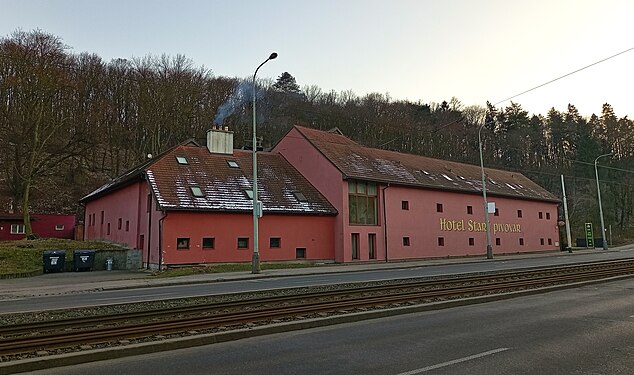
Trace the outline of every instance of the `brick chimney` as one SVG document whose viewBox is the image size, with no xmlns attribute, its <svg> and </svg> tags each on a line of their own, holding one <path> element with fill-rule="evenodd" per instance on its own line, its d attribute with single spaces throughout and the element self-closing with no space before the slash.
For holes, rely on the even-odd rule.
<svg viewBox="0 0 634 375">
<path fill-rule="evenodd" d="M 207 147 L 210 153 L 233 155 L 233 132 L 229 130 L 227 126 L 223 127 L 214 125 L 207 133 Z"/>
</svg>

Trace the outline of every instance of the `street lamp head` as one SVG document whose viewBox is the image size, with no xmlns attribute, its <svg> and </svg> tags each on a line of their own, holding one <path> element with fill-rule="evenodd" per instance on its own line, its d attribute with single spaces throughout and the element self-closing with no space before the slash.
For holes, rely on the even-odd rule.
<svg viewBox="0 0 634 375">
<path fill-rule="evenodd" d="M 276 52 L 274 52 L 269 56 L 269 60 L 275 59 L 278 55 Z"/>
</svg>

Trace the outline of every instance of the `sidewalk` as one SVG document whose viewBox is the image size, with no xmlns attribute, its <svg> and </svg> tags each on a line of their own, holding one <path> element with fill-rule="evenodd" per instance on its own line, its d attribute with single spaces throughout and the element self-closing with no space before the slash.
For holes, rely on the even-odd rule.
<svg viewBox="0 0 634 375">
<path fill-rule="evenodd" d="M 173 285 L 206 283 L 289 276 L 312 275 L 345 272 L 357 272 L 374 270 L 408 268 L 467 263 L 482 262 L 510 261 L 518 259 L 563 256 L 571 256 L 595 253 L 602 250 L 590 249 L 576 250 L 572 253 L 558 251 L 554 252 L 530 254 L 496 255 L 491 261 L 483 257 L 463 258 L 449 258 L 394 262 L 331 264 L 320 266 L 300 268 L 265 270 L 258 274 L 253 274 L 247 271 L 241 272 L 213 273 L 174 277 L 160 278 L 145 270 L 133 271 L 102 271 L 51 273 L 28 278 L 8 279 L 0 281 L 0 300 L 9 298 L 95 292 L 99 291 Z M 634 250 L 634 245 L 629 245 L 607 250 L 611 252 Z"/>
</svg>

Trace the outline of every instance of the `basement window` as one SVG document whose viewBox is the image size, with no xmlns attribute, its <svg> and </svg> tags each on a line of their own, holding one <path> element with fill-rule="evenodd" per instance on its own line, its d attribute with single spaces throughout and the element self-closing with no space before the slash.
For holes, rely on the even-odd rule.
<svg viewBox="0 0 634 375">
<path fill-rule="evenodd" d="M 296 248 L 296 259 L 305 259 L 306 257 L 306 248 Z"/>
<path fill-rule="evenodd" d="M 183 165 L 187 165 L 189 164 L 187 158 L 184 156 L 176 156 L 177 163 Z"/>
<path fill-rule="evenodd" d="M 237 245 L 238 249 L 248 249 L 249 245 L 249 238 L 243 237 L 239 237 L 237 241 Z"/>
<path fill-rule="evenodd" d="M 234 160 L 227 160 L 227 164 L 228 164 L 230 168 L 239 168 L 239 167 L 238 163 Z"/>
<path fill-rule="evenodd" d="M 194 197 L 204 197 L 204 193 L 203 193 L 201 188 L 198 186 L 195 185 L 190 187 L 192 193 Z"/>
<path fill-rule="evenodd" d="M 213 237 L 203 237 L 202 240 L 202 248 L 205 249 L 214 249 L 215 247 L 215 238 Z"/>
<path fill-rule="evenodd" d="M 281 246 L 281 238 L 279 237 L 271 237 L 270 240 L 270 248 L 280 248 Z"/>
<path fill-rule="evenodd" d="M 11 234 L 25 234 L 25 225 L 23 224 L 11 224 L 10 233 Z"/>
</svg>

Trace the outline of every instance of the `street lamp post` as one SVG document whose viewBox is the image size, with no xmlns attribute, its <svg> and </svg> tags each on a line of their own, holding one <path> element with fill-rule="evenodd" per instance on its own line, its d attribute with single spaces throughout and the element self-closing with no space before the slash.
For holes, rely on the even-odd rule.
<svg viewBox="0 0 634 375">
<path fill-rule="evenodd" d="M 492 248 L 489 219 L 488 208 L 488 204 L 486 194 L 486 180 L 485 173 L 483 165 L 483 157 L 481 136 L 481 132 L 486 123 L 485 121 L 480 127 L 478 131 L 479 151 L 481 171 L 482 183 L 482 188 L 484 204 L 485 222 L 486 232 L 487 246 L 486 253 L 487 259 L 493 259 Z"/>
<path fill-rule="evenodd" d="M 253 77 L 253 124 L 252 134 L 253 138 L 252 140 L 253 154 L 253 177 L 252 190 L 253 212 L 253 244 L 252 269 L 252 273 L 255 274 L 260 273 L 259 244 L 258 238 L 259 234 L 258 229 L 258 222 L 259 216 L 262 211 L 262 206 L 258 200 L 257 187 L 257 148 L 256 125 L 256 76 L 259 69 L 267 62 L 277 57 L 277 53 L 273 52 L 269 57 L 256 68 Z"/>
<path fill-rule="evenodd" d="M 599 183 L 597 165 L 597 161 L 602 157 L 613 155 L 610 153 L 607 154 L 604 154 L 597 157 L 594 161 L 594 165 L 595 173 L 597 188 L 598 199 L 600 215 L 601 229 L 601 234 L 602 244 L 603 250 L 608 250 L 608 246 L 605 240 L 605 229 L 604 218 L 603 214 L 601 197 Z"/>
</svg>

